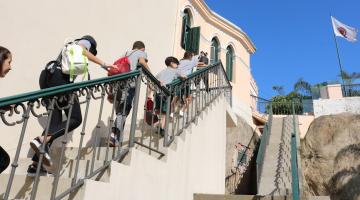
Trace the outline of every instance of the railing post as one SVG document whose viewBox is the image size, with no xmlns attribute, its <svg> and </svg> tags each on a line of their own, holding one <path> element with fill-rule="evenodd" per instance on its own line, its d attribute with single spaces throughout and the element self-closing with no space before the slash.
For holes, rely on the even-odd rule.
<svg viewBox="0 0 360 200">
<path fill-rule="evenodd" d="M 171 93 L 170 94 L 166 99 L 167 103 L 166 107 L 167 106 L 166 114 L 165 119 L 165 126 L 164 143 L 164 147 L 166 147 L 170 145 L 168 141 L 169 141 L 169 129 L 170 114 L 171 104 L 170 106 L 171 102 Z M 171 138 L 170 138 L 171 141 L 173 139 Z M 188 110 L 190 109 L 189 107 Z M 171 90 L 169 91 L 171 92 Z"/>
<path fill-rule="evenodd" d="M 53 186 L 50 199 L 52 200 L 56 198 L 56 195 L 58 187 L 58 183 L 60 179 L 60 175 L 62 167 L 65 152 L 65 148 L 67 143 L 67 139 L 72 112 L 75 101 L 77 101 L 76 94 L 77 93 L 73 92 L 70 95 L 70 100 L 68 103 L 69 107 L 66 125 L 65 128 L 65 132 L 62 138 L 61 151 L 58 166 L 56 170 L 55 176 L 54 179 Z M 30 197 L 34 200 L 36 196 L 35 197 L 36 193 L 34 193 L 34 196 Z M 45 143 L 43 143 L 43 151 L 45 147 L 44 146 Z M 39 165 L 41 165 L 41 159 L 38 164 Z M 37 178 L 39 178 L 39 176 L 37 173 Z M 38 165 L 38 169 L 39 171 L 39 167 Z"/>
<path fill-rule="evenodd" d="M 28 120 L 30 116 L 31 107 L 33 106 L 33 103 L 29 103 L 27 108 L 24 114 L 23 115 L 24 120 L 20 136 L 17 147 L 14 160 L 10 167 L 12 167 L 5 194 L 4 195 L 4 199 L 7 200 L 9 197 L 10 192 L 14 177 L 16 169 L 18 166 L 18 161 L 22 144 L 27 126 Z"/>
<path fill-rule="evenodd" d="M 135 97 L 134 98 L 133 105 L 133 109 L 131 122 L 130 133 L 129 144 L 129 148 L 133 147 L 134 145 L 136 127 L 137 117 L 138 108 L 140 91 L 141 83 L 142 70 L 140 68 L 140 73 L 136 79 Z"/>
</svg>

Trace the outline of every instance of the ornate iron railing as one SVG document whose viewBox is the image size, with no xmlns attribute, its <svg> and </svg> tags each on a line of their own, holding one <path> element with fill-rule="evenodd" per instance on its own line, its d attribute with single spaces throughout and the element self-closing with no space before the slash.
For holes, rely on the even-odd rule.
<svg viewBox="0 0 360 200">
<path fill-rule="evenodd" d="M 175 136 L 179 135 L 191 122 L 195 122 L 200 113 L 221 94 L 225 94 L 231 103 L 231 86 L 221 63 L 221 61 L 192 74 L 185 80 L 177 80 L 167 86 L 163 86 L 151 73 L 144 68 L 125 74 L 60 86 L 0 99 L 1 121 L 7 126 L 22 126 L 16 152 L 13 160 L 6 190 L 3 196 L 4 200 L 8 200 L 19 162 L 19 158 L 30 118 L 47 117 L 44 134 L 45 138 L 48 134 L 52 116 L 55 110 L 67 110 L 67 115 L 65 133 L 62 140 L 60 155 L 52 186 L 51 199 L 59 200 L 74 192 L 84 184 L 85 180 L 94 177 L 109 168 L 112 160 L 120 161 L 133 146 L 139 145 L 148 149 L 152 152 L 156 152 L 163 156 L 162 148 L 168 147 L 173 141 Z M 81 104 L 86 109 L 82 119 L 80 140 L 75 161 L 75 169 L 71 187 L 59 194 L 58 189 L 60 174 L 65 157 L 65 151 L 69 134 L 69 126 L 72 110 L 75 104 Z M 92 144 L 92 155 L 89 174 L 81 176 L 79 174 L 80 163 L 86 129 L 89 116 L 93 116 L 97 115 L 97 121 L 94 140 Z M 120 124 L 125 123 L 127 113 L 124 106 L 117 109 L 116 105 L 127 105 L 128 98 L 132 101 L 130 128 L 128 138 L 124 138 L 126 134 L 123 127 L 120 131 L 119 145 L 115 148 L 110 148 L 110 141 L 115 114 L 125 116 Z M 95 163 L 98 149 L 98 142 L 101 129 L 101 123 L 107 116 L 108 126 L 106 132 L 105 150 L 105 162 L 99 167 L 95 167 Z M 34 180 L 30 199 L 36 199 L 40 177 L 40 170 L 44 158 L 46 142 L 41 145 L 40 155 Z M 139 112 L 140 90 L 143 83 L 146 89 L 144 112 L 143 117 Z M 190 100 L 186 100 L 187 109 L 184 116 L 180 115 L 181 100 L 185 90 Z M 95 101 L 99 107 L 98 113 L 90 113 L 90 104 Z M 161 125 L 154 123 L 161 120 L 165 119 L 164 132 L 160 131 Z M 108 94 L 113 96 L 113 104 L 109 104 L 106 98 Z M 161 107 L 154 106 L 149 109 L 146 103 L 151 102 Z M 163 110 L 162 106 L 167 106 L 166 113 L 162 115 L 158 113 Z M 180 98 L 179 102 L 171 102 L 176 97 Z M 133 101 L 129 96 L 134 95 Z M 110 111 L 105 107 L 111 107 Z M 17 121 L 13 119 L 18 116 Z"/>
</svg>

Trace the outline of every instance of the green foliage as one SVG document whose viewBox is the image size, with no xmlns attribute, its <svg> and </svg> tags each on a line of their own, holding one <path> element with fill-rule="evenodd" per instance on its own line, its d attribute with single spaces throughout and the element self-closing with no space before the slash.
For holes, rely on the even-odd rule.
<svg viewBox="0 0 360 200">
<path fill-rule="evenodd" d="M 303 96 L 311 96 L 311 84 L 303 80 L 303 78 L 300 78 L 294 85 L 294 92 L 301 94 Z"/>
<path fill-rule="evenodd" d="M 292 102 L 292 100 L 294 104 L 295 114 L 302 114 L 303 111 L 301 99 L 299 98 L 300 96 L 299 94 L 295 92 L 292 92 L 287 95 L 281 95 L 275 96 L 271 98 L 272 106 L 272 110 L 274 115 L 289 115 L 293 114 Z"/>
</svg>

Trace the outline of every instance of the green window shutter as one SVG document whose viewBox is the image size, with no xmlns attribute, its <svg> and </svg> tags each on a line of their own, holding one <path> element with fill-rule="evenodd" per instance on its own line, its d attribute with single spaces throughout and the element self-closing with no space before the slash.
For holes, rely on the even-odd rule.
<svg viewBox="0 0 360 200">
<path fill-rule="evenodd" d="M 187 51 L 191 51 L 192 41 L 192 33 L 191 35 L 192 29 L 189 30 L 189 31 L 185 33 L 185 48 L 183 48 Z"/>
<path fill-rule="evenodd" d="M 200 37 L 200 27 L 195 27 L 190 30 L 190 35 L 191 43 L 189 51 L 190 49 L 190 51 L 195 53 L 197 56 L 199 53 Z"/>
<path fill-rule="evenodd" d="M 213 46 L 211 46 L 210 53 L 210 64 L 216 63 L 215 62 L 215 47 Z"/>
<path fill-rule="evenodd" d="M 216 46 L 215 47 L 215 54 L 214 57 L 215 55 L 214 60 L 216 62 L 220 61 L 219 60 L 219 49 L 218 45 Z"/>
<path fill-rule="evenodd" d="M 228 77 L 229 80 L 232 81 L 233 73 L 233 55 L 232 51 L 228 49 L 227 53 L 226 54 L 226 73 Z"/>
<path fill-rule="evenodd" d="M 186 49 L 186 44 L 188 39 L 188 35 L 190 27 L 190 17 L 188 13 L 185 13 L 184 17 L 183 15 L 182 24 L 181 41 L 181 47 L 184 49 Z"/>
<path fill-rule="evenodd" d="M 185 37 L 186 23 L 186 15 L 183 16 L 182 25 L 181 40 L 181 47 L 184 48 L 185 48 Z"/>
</svg>

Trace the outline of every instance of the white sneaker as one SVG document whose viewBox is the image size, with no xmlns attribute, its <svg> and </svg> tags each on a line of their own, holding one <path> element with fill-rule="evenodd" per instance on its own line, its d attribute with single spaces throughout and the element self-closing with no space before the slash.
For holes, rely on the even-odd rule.
<svg viewBox="0 0 360 200">
<path fill-rule="evenodd" d="M 182 118 L 184 115 L 183 111 L 179 111 L 179 114 Z"/>
<path fill-rule="evenodd" d="M 171 113 L 170 116 L 172 119 L 174 114 L 172 113 Z"/>
<path fill-rule="evenodd" d="M 34 138 L 30 143 L 31 148 L 32 148 L 38 157 L 39 158 L 40 158 L 40 154 L 41 148 L 42 143 L 39 138 Z M 47 143 L 45 147 L 45 152 L 43 157 L 43 161 L 46 166 L 52 166 L 52 162 L 51 158 L 49 154 L 49 147 Z"/>
</svg>

